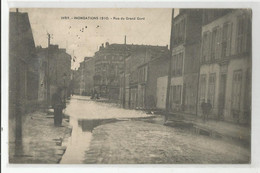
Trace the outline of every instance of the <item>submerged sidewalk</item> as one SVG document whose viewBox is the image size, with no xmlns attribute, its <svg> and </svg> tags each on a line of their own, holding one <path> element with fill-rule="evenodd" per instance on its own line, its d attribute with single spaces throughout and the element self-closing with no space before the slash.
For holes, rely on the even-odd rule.
<svg viewBox="0 0 260 173">
<path fill-rule="evenodd" d="M 55 164 L 59 162 L 67 147 L 63 145 L 64 140 L 67 140 L 71 133 L 71 129 L 68 122 L 64 118 L 61 127 L 55 127 L 54 124 L 53 115 L 47 115 L 47 113 L 37 111 L 23 116 L 22 131 L 22 140 L 20 144 L 15 145 L 15 143 L 9 143 L 9 163 L 25 163 L 29 164 L 34 163 L 40 163 L 47 164 L 51 163 Z"/>
<path fill-rule="evenodd" d="M 238 141 L 244 144 L 245 145 L 250 145 L 251 137 L 251 130 L 250 126 L 246 126 L 233 123 L 224 121 L 219 121 L 210 119 L 204 122 L 202 118 L 195 115 L 177 113 L 168 115 L 168 119 L 165 123 L 165 125 L 172 126 L 187 126 L 192 128 L 198 133 L 204 134 L 209 136 L 213 136 L 219 138 L 221 138 L 227 140 Z"/>
</svg>

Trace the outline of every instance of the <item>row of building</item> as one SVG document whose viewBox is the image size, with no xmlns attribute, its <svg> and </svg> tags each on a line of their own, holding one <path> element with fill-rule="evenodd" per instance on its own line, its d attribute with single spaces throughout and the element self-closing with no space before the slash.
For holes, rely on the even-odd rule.
<svg viewBox="0 0 260 173">
<path fill-rule="evenodd" d="M 18 12 L 10 12 L 9 23 L 9 142 L 16 142 L 22 139 L 22 126 L 23 116 L 27 113 L 42 107 L 43 108 L 50 106 L 50 99 L 52 95 L 56 90 L 59 87 L 63 89 L 63 94 L 64 98 L 68 96 L 70 90 L 71 80 L 71 56 L 67 54 L 65 49 L 58 48 L 58 45 L 49 45 L 47 48 L 37 47 L 35 45 L 33 34 L 30 23 L 28 13 L 22 13 Z"/>
<path fill-rule="evenodd" d="M 92 58 L 88 57 L 80 64 L 81 78 L 80 89 L 79 93 L 97 91 L 102 96 L 118 102 L 126 108 L 151 109 L 161 109 L 174 113 L 202 115 L 201 104 L 203 101 L 210 102 L 213 108 L 210 115 L 210 118 L 242 123 L 249 123 L 251 119 L 251 81 L 252 65 L 251 42 L 252 38 L 251 33 L 252 18 L 251 10 L 243 9 L 180 9 L 179 14 L 172 18 L 172 28 L 170 49 L 166 46 L 137 45 L 129 44 L 102 44 L 99 49 Z"/>
</svg>

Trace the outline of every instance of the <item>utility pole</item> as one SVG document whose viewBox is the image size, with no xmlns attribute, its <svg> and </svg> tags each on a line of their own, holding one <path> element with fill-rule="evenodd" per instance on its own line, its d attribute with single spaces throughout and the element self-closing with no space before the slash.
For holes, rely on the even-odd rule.
<svg viewBox="0 0 260 173">
<path fill-rule="evenodd" d="M 169 120 L 168 119 L 168 114 L 170 111 L 170 92 L 171 80 L 172 64 L 172 56 L 173 42 L 173 38 L 174 32 L 173 34 L 174 28 L 173 30 L 174 13 L 174 9 L 172 9 L 172 13 L 171 26 L 170 44 L 170 51 L 169 55 L 170 61 L 168 71 L 168 76 L 167 87 L 166 102 L 166 110 L 165 121 Z"/>
<path fill-rule="evenodd" d="M 50 66 L 49 57 L 50 51 L 49 53 L 50 49 L 49 51 L 50 47 L 50 38 L 51 38 L 49 33 L 47 33 L 48 40 L 47 55 L 47 107 L 49 107 L 50 103 Z"/>
<path fill-rule="evenodd" d="M 124 42 L 125 46 L 125 50 L 124 55 L 125 53 L 124 57 L 125 55 L 124 60 L 124 69 L 123 84 L 123 108 L 125 108 L 125 102 L 126 88 L 125 90 L 126 84 L 126 34 L 125 36 Z"/>
</svg>

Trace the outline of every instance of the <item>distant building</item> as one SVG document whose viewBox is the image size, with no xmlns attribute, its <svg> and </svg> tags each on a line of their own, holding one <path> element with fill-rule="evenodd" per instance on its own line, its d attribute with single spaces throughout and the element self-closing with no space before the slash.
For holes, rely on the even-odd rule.
<svg viewBox="0 0 260 173">
<path fill-rule="evenodd" d="M 86 74 L 84 74 L 85 68 L 85 62 L 83 61 L 84 62 L 80 62 L 80 65 L 78 69 L 79 77 L 79 91 L 80 95 L 83 95 L 85 91 L 85 82 L 84 78 L 85 79 L 84 75 Z"/>
<path fill-rule="evenodd" d="M 35 45 L 28 15 L 27 13 L 14 12 L 10 12 L 9 19 L 9 141 L 10 143 L 9 148 L 11 148 L 15 141 L 17 145 L 21 145 L 17 143 L 21 142 L 22 132 L 22 117 L 26 112 L 34 110 L 37 106 L 38 92 L 38 62 L 35 50 Z M 9 153 L 10 155 L 19 153 Z M 16 151 L 11 149 L 8 151 Z"/>
<path fill-rule="evenodd" d="M 82 95 L 91 95 L 94 89 L 94 84 L 95 66 L 95 59 L 92 57 L 86 57 L 83 59 L 85 60 L 80 63 L 80 67 L 78 68 L 79 78 L 79 94 Z"/>
<path fill-rule="evenodd" d="M 71 81 L 70 86 L 71 90 L 71 94 L 75 94 L 80 95 L 80 72 L 78 68 L 78 70 L 74 69 L 76 70 L 71 70 Z"/>
<path fill-rule="evenodd" d="M 49 45 L 49 47 L 48 48 L 44 48 L 38 47 L 36 49 L 38 58 L 40 63 L 39 66 L 39 91 L 38 95 L 39 97 L 39 101 L 46 102 L 48 97 L 47 94 L 48 94 L 47 87 L 49 81 L 50 89 L 49 96 L 51 99 L 51 97 L 58 87 L 59 88 L 63 89 L 63 97 L 65 97 L 69 96 L 71 91 L 70 90 L 69 85 L 70 87 L 71 73 L 71 57 L 72 56 L 67 53 L 66 54 L 66 49 L 59 48 L 58 45 Z"/>
<path fill-rule="evenodd" d="M 213 107 L 210 117 L 212 118 L 236 122 L 243 123 L 250 123 L 251 117 L 251 94 L 252 54 L 251 44 L 252 38 L 251 34 L 252 32 L 252 17 L 251 10 L 243 9 L 235 10 L 226 10 L 222 9 L 216 10 L 210 10 L 203 10 L 202 44 L 201 48 L 200 65 L 199 89 L 198 106 L 199 114 L 201 114 L 200 102 L 201 103 L 203 99 L 210 101 Z"/>
<path fill-rule="evenodd" d="M 156 108 L 157 97 L 156 93 L 157 91 L 156 86 L 157 88 L 157 78 L 163 76 L 167 75 L 168 71 L 169 53 L 167 46 L 161 46 L 139 45 L 133 45 L 136 46 L 131 49 L 130 54 L 126 59 L 126 74 L 122 73 L 120 77 L 120 103 L 125 105 L 126 108 L 152 109 Z"/>
<path fill-rule="evenodd" d="M 198 9 L 181 9 L 179 14 L 173 19 L 173 44 L 172 53 L 171 76 L 169 96 L 169 107 L 171 112 L 181 112 L 193 114 L 196 114 L 197 99 L 198 83 L 199 63 L 200 49 L 200 45 L 202 22 L 202 10 Z"/>
<path fill-rule="evenodd" d="M 119 97 L 119 74 L 123 72 L 124 64 L 124 59 L 128 54 L 129 50 L 130 50 L 132 45 L 116 44 L 111 44 L 111 45 L 107 42 L 105 46 L 103 44 L 100 47 L 99 51 L 96 52 L 94 57 L 95 59 L 95 68 L 94 83 L 94 87 L 97 92 L 99 92 L 102 97 L 106 97 L 112 100 L 116 100 L 117 101 Z"/>
<path fill-rule="evenodd" d="M 84 58 L 85 68 L 84 74 L 85 90 L 86 94 L 89 95 L 91 94 L 94 88 L 94 82 L 95 66 L 95 59 L 92 57 L 86 57 Z"/>
</svg>

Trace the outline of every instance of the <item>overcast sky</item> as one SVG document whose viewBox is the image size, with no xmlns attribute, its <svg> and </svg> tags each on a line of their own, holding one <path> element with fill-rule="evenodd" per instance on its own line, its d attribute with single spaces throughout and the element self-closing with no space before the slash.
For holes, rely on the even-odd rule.
<svg viewBox="0 0 260 173">
<path fill-rule="evenodd" d="M 171 9 L 56 9 L 52 8 L 46 9 L 33 8 L 29 9 L 19 9 L 20 12 L 28 12 L 31 25 L 36 46 L 47 47 L 47 32 L 52 34 L 51 44 L 58 44 L 60 48 L 66 48 L 68 53 L 77 57 L 76 61 L 72 64 L 72 69 L 78 68 L 79 62 L 83 61 L 85 56 L 93 56 L 101 44 L 106 42 L 113 43 L 124 43 L 124 35 L 127 35 L 127 44 L 137 44 L 158 45 L 162 46 L 169 45 L 170 35 Z M 121 17 L 136 17 L 145 18 L 145 20 L 113 20 L 113 16 L 121 19 Z M 74 17 L 98 17 L 98 20 L 84 20 L 74 19 Z M 108 17 L 109 20 L 100 20 L 100 17 Z M 68 17 L 71 19 L 62 19 L 62 17 Z"/>
</svg>

